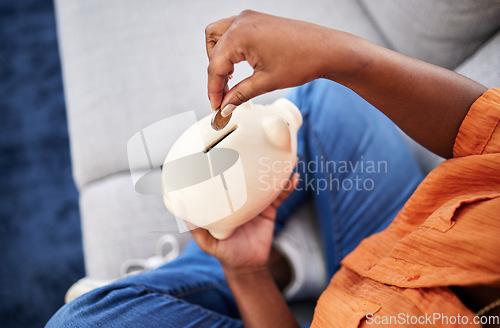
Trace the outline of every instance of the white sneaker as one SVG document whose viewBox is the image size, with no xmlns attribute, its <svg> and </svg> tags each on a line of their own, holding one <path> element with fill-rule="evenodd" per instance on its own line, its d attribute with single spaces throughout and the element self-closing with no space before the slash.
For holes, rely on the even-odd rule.
<svg viewBox="0 0 500 328">
<path fill-rule="evenodd" d="M 291 280 L 283 291 L 284 298 L 288 301 L 318 299 L 321 294 L 327 286 L 326 270 L 320 242 L 320 238 L 316 224 L 316 214 L 310 201 L 303 205 L 295 212 L 291 216 L 287 221 L 283 230 L 274 238 L 274 246 L 289 262 L 291 269 Z"/>
<path fill-rule="evenodd" d="M 120 272 L 122 277 L 135 274 L 157 268 L 158 267 L 175 259 L 179 255 L 180 251 L 178 242 L 175 236 L 171 234 L 165 234 L 158 239 L 156 243 L 155 254 L 157 255 L 144 259 L 128 259 L 122 264 Z"/>
<path fill-rule="evenodd" d="M 122 265 L 120 271 L 120 278 L 156 268 L 175 259 L 180 254 L 180 248 L 177 240 L 175 236 L 171 234 L 165 234 L 158 239 L 156 243 L 156 247 L 155 251 L 156 255 L 145 259 L 127 259 Z M 72 285 L 68 290 L 65 296 L 65 303 L 68 303 L 80 296 L 97 288 L 107 285 L 116 280 L 116 279 L 106 280 L 99 280 L 88 277 L 84 277 Z"/>
<path fill-rule="evenodd" d="M 115 280 L 98 280 L 86 277 L 84 277 L 72 285 L 68 290 L 65 295 L 65 303 L 68 303 L 80 296 L 89 292 L 95 289 L 109 284 Z"/>
</svg>

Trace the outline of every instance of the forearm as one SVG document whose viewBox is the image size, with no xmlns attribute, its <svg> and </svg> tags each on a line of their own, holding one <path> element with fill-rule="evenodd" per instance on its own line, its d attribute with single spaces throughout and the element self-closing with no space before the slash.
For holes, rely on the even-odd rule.
<svg viewBox="0 0 500 328">
<path fill-rule="evenodd" d="M 235 270 L 224 268 L 225 276 L 237 303 L 245 327 L 299 327 L 288 307 L 280 292 L 274 282 L 267 268 L 263 267 L 254 269 L 241 269 Z"/>
<path fill-rule="evenodd" d="M 414 59 L 384 48 L 349 34 L 332 30 L 331 44 L 326 45 L 328 60 L 325 77 L 349 87 L 385 114 L 413 139 L 432 151 L 446 158 L 452 157 L 453 144 L 461 124 L 471 104 L 487 89 L 478 83 L 449 70 Z"/>
</svg>

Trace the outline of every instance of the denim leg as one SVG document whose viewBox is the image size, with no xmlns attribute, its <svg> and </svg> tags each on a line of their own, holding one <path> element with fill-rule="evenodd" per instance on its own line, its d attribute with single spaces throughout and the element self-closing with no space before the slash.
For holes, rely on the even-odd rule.
<svg viewBox="0 0 500 328">
<path fill-rule="evenodd" d="M 303 86 L 293 89 L 288 98 L 298 106 L 305 120 L 298 134 L 298 147 L 299 163 L 296 170 L 301 174 L 301 180 L 297 189 L 283 204 L 278 213 L 278 230 L 292 211 L 308 197 L 312 197 L 317 211 L 329 276 L 333 275 L 340 267 L 340 261 L 359 244 L 361 240 L 384 229 L 393 219 L 416 188 L 423 178 L 421 171 L 393 122 L 350 89 L 328 80 L 317 80 Z"/>
<path fill-rule="evenodd" d="M 155 270 L 121 279 L 111 284 L 88 293 L 63 306 L 52 318 L 48 323 L 47 327 L 160 327 L 243 327 L 235 302 L 224 278 L 223 270 L 216 259 L 200 250 L 196 244 L 192 241 L 179 258 Z"/>
</svg>

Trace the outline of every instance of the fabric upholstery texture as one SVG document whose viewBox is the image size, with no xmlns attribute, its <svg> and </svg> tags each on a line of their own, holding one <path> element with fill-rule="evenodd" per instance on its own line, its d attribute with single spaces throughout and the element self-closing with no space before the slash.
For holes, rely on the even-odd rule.
<svg viewBox="0 0 500 328">
<path fill-rule="evenodd" d="M 174 218 L 164 206 L 161 197 L 137 194 L 133 188 L 129 173 L 121 173 L 97 181 L 82 189 L 80 193 L 81 215 L 86 219 L 82 221 L 82 230 L 89 233 L 83 233 L 83 239 L 85 250 L 86 276 L 101 280 L 107 280 L 119 277 L 122 263 L 128 259 L 138 259 L 150 257 L 154 254 L 156 240 L 166 233 L 175 233 L 182 246 L 190 237 L 190 233 L 178 234 L 177 226 Z"/>
<path fill-rule="evenodd" d="M 421 0 L 417 1 L 397 0 L 359 0 L 390 48 L 402 53 L 446 68 L 453 69 L 470 56 L 500 28 L 500 0 Z"/>
<path fill-rule="evenodd" d="M 465 61 L 454 70 L 457 72 L 481 83 L 488 88 L 496 87 L 500 85 L 500 61 L 500 30 L 489 40 L 472 56 Z"/>
</svg>

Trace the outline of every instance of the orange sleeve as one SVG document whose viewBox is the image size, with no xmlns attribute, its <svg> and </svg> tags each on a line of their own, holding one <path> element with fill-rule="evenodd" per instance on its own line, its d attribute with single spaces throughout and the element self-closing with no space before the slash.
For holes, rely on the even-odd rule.
<svg viewBox="0 0 500 328">
<path fill-rule="evenodd" d="M 454 157 L 462 157 L 472 155 L 478 155 L 490 153 L 500 153 L 500 130 L 499 126 L 500 116 L 500 88 L 492 88 L 486 92 L 473 103 L 462 123 L 455 141 L 453 151 Z"/>
</svg>

